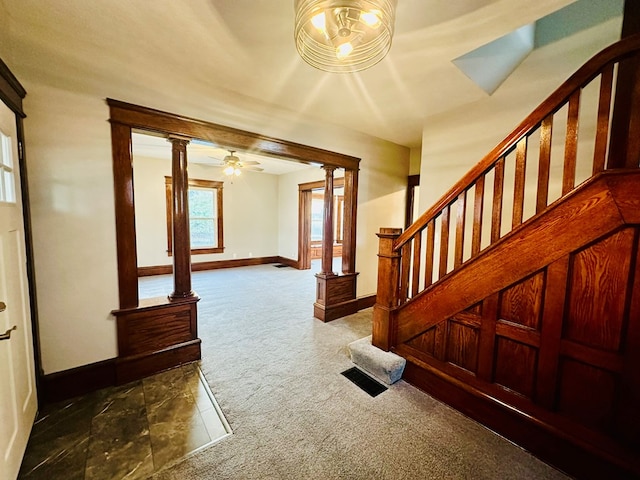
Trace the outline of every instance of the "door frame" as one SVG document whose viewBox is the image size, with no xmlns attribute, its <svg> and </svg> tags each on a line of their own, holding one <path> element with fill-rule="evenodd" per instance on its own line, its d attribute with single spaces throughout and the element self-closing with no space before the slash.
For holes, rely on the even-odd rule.
<svg viewBox="0 0 640 480">
<path fill-rule="evenodd" d="M 18 145 L 18 161 L 20 176 L 21 195 L 25 242 L 26 266 L 32 330 L 35 376 L 38 401 L 39 408 L 46 397 L 46 393 L 42 387 L 42 380 L 44 373 L 42 367 L 39 337 L 37 300 L 36 295 L 36 279 L 34 265 L 33 241 L 31 215 L 29 197 L 26 152 L 24 137 L 24 125 L 23 121 L 26 116 L 23 107 L 23 100 L 26 95 L 26 91 L 4 62 L 0 58 L 0 100 L 15 113 Z"/>
<path fill-rule="evenodd" d="M 131 132 L 135 129 L 166 136 L 173 135 L 210 141 L 230 147 L 303 163 L 340 168 L 344 169 L 345 207 L 345 227 L 343 249 L 343 271 L 355 273 L 356 240 L 356 223 L 359 158 L 217 124 L 165 112 L 112 99 L 106 99 L 110 109 L 110 121 L 112 128 L 112 146 L 114 181 L 119 293 L 120 310 L 135 308 L 139 306 L 134 194 L 131 142 Z"/>
<path fill-rule="evenodd" d="M 312 191 L 325 188 L 325 183 L 322 179 L 321 181 L 308 182 L 299 184 L 298 229 L 298 269 L 311 269 L 310 241 L 311 233 L 311 209 Z M 334 188 L 344 187 L 344 177 L 334 178 Z M 345 230 L 347 222 L 345 217 Z M 345 235 L 343 230 L 343 239 Z"/>
<path fill-rule="evenodd" d="M 132 131 L 138 130 L 170 139 L 173 145 L 172 177 L 175 186 L 178 178 L 184 185 L 188 180 L 186 150 L 186 144 L 193 139 L 209 141 L 232 149 L 254 152 L 296 162 L 321 165 L 326 169 L 344 168 L 345 172 L 345 229 L 343 253 L 343 273 L 348 272 L 341 285 L 331 291 L 347 291 L 340 298 L 355 299 L 355 285 L 357 274 L 353 271 L 355 266 L 357 194 L 359 158 L 195 119 L 107 98 L 111 128 L 118 278 L 119 308 L 111 312 L 117 317 L 118 356 L 116 360 L 116 383 L 124 383 L 190 361 L 199 359 L 201 355 L 200 340 L 197 336 L 197 295 L 191 290 L 178 307 L 186 309 L 184 315 L 188 322 L 189 338 L 178 341 L 172 337 L 171 309 L 175 308 L 178 297 L 159 297 L 141 305 L 139 297 L 133 172 Z M 173 230 L 174 238 L 186 238 L 181 250 L 174 244 L 174 283 L 191 284 L 191 258 L 188 237 L 188 224 L 176 224 Z M 313 306 L 316 317 L 326 320 L 325 310 L 338 300 L 325 300 L 325 278 L 318 278 L 317 301 Z M 139 334 L 140 328 L 136 326 L 142 316 L 150 327 L 144 329 L 144 335 Z M 152 338 L 165 338 L 168 343 L 156 348 Z M 172 203 L 183 207 L 187 204 L 183 199 Z M 315 307 L 321 303 L 322 309 Z"/>
</svg>

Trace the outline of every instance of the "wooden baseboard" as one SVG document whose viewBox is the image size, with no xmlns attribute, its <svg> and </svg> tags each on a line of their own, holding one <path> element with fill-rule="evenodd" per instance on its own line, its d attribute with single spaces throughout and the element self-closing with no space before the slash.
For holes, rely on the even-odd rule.
<svg viewBox="0 0 640 480">
<path fill-rule="evenodd" d="M 114 358 L 99 362 L 63 371 L 45 375 L 42 378 L 40 384 L 41 391 L 39 396 L 44 403 L 51 403 L 60 401 L 86 394 L 99 389 L 115 385 L 116 383 L 116 359 Z"/>
<path fill-rule="evenodd" d="M 587 451 L 556 430 L 550 429 L 542 422 L 513 408 L 509 408 L 503 403 L 467 385 L 461 386 L 460 382 L 454 379 L 447 380 L 447 375 L 441 372 L 436 374 L 414 362 L 409 356 L 403 375 L 404 380 L 449 405 L 534 454 L 542 460 L 571 475 L 583 479 L 597 479 L 608 478 L 612 479 L 635 478 L 639 475 L 638 462 L 633 460 L 633 453 L 626 453 L 623 458 L 612 456 L 610 452 L 606 453 L 591 449 Z"/>
<path fill-rule="evenodd" d="M 289 266 L 296 269 L 300 269 L 299 262 L 295 260 L 280 256 L 277 257 L 279 263 Z"/>
<path fill-rule="evenodd" d="M 116 362 L 116 384 L 120 385 L 149 376 L 162 371 L 184 364 L 199 360 L 201 359 L 201 341 L 200 338 L 169 347 L 163 350 L 126 357 L 119 357 Z"/>
<path fill-rule="evenodd" d="M 376 302 L 376 294 L 371 294 L 371 295 L 360 297 L 357 298 L 358 302 L 358 310 L 364 310 L 362 309 L 370 308 L 374 306 Z"/>
<path fill-rule="evenodd" d="M 65 400 L 118 384 L 122 384 L 145 377 L 178 365 L 195 361 L 201 358 L 200 338 L 148 355 L 142 355 L 126 358 L 115 358 L 43 376 L 40 385 L 42 390 L 39 394 L 41 401 L 46 404 Z"/>
<path fill-rule="evenodd" d="M 324 305 L 317 302 L 314 305 L 314 317 L 326 322 L 332 321 L 342 317 L 356 313 L 361 310 L 371 307 L 375 304 L 376 299 L 376 295 L 368 295 L 370 296 L 360 297 L 333 305 Z"/>
<path fill-rule="evenodd" d="M 223 260 L 206 262 L 201 262 L 193 263 L 191 267 L 193 271 L 200 271 L 249 266 L 277 263 L 282 263 L 297 269 L 299 268 L 298 261 L 279 256 L 270 256 L 268 257 L 260 257 L 240 259 Z M 157 266 L 150 266 L 138 267 L 138 277 L 171 274 L 173 271 L 173 265 L 159 265 Z"/>
<path fill-rule="evenodd" d="M 137 270 L 138 277 L 150 276 L 171 274 L 173 271 L 172 265 L 160 265 L 158 266 L 148 266 L 138 267 Z"/>
</svg>

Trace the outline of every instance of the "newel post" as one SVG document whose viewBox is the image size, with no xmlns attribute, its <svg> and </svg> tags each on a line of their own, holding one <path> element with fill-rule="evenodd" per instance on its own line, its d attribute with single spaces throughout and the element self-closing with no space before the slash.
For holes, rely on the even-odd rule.
<svg viewBox="0 0 640 480">
<path fill-rule="evenodd" d="M 402 229 L 396 228 L 381 228 L 377 235 L 379 239 L 378 268 L 378 278 L 376 300 L 374 307 L 373 318 L 372 345 L 388 352 L 395 342 L 395 327 L 392 316 L 392 309 L 398 305 L 398 289 L 400 270 L 400 253 L 392 251 L 394 242 L 402 233 Z"/>
</svg>

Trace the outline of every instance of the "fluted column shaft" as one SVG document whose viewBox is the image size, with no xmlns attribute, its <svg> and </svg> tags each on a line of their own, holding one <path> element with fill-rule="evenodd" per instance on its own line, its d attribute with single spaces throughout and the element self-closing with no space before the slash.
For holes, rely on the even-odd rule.
<svg viewBox="0 0 640 480">
<path fill-rule="evenodd" d="M 334 179 L 333 175 L 335 170 L 334 166 L 324 166 L 326 174 L 325 179 L 323 219 L 323 241 L 321 274 L 330 276 L 335 275 L 333 271 L 333 253 L 334 233 L 333 229 L 334 223 L 333 193 L 334 187 Z"/>
<path fill-rule="evenodd" d="M 187 153 L 186 149 L 189 139 L 173 136 L 168 139 L 172 146 L 172 231 L 174 291 L 168 298 L 175 299 L 193 297 L 194 293 L 191 288 L 191 254 L 190 241 L 188 193 Z"/>
</svg>

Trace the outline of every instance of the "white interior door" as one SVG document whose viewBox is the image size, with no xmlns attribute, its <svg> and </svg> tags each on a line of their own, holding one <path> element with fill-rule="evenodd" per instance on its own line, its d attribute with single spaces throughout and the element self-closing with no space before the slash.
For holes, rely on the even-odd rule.
<svg viewBox="0 0 640 480">
<path fill-rule="evenodd" d="M 37 397 L 35 387 L 35 375 L 26 263 L 23 216 L 20 192 L 19 170 L 15 114 L 0 101 L 0 339 L 0 479 L 16 479 L 37 409 Z"/>
</svg>

